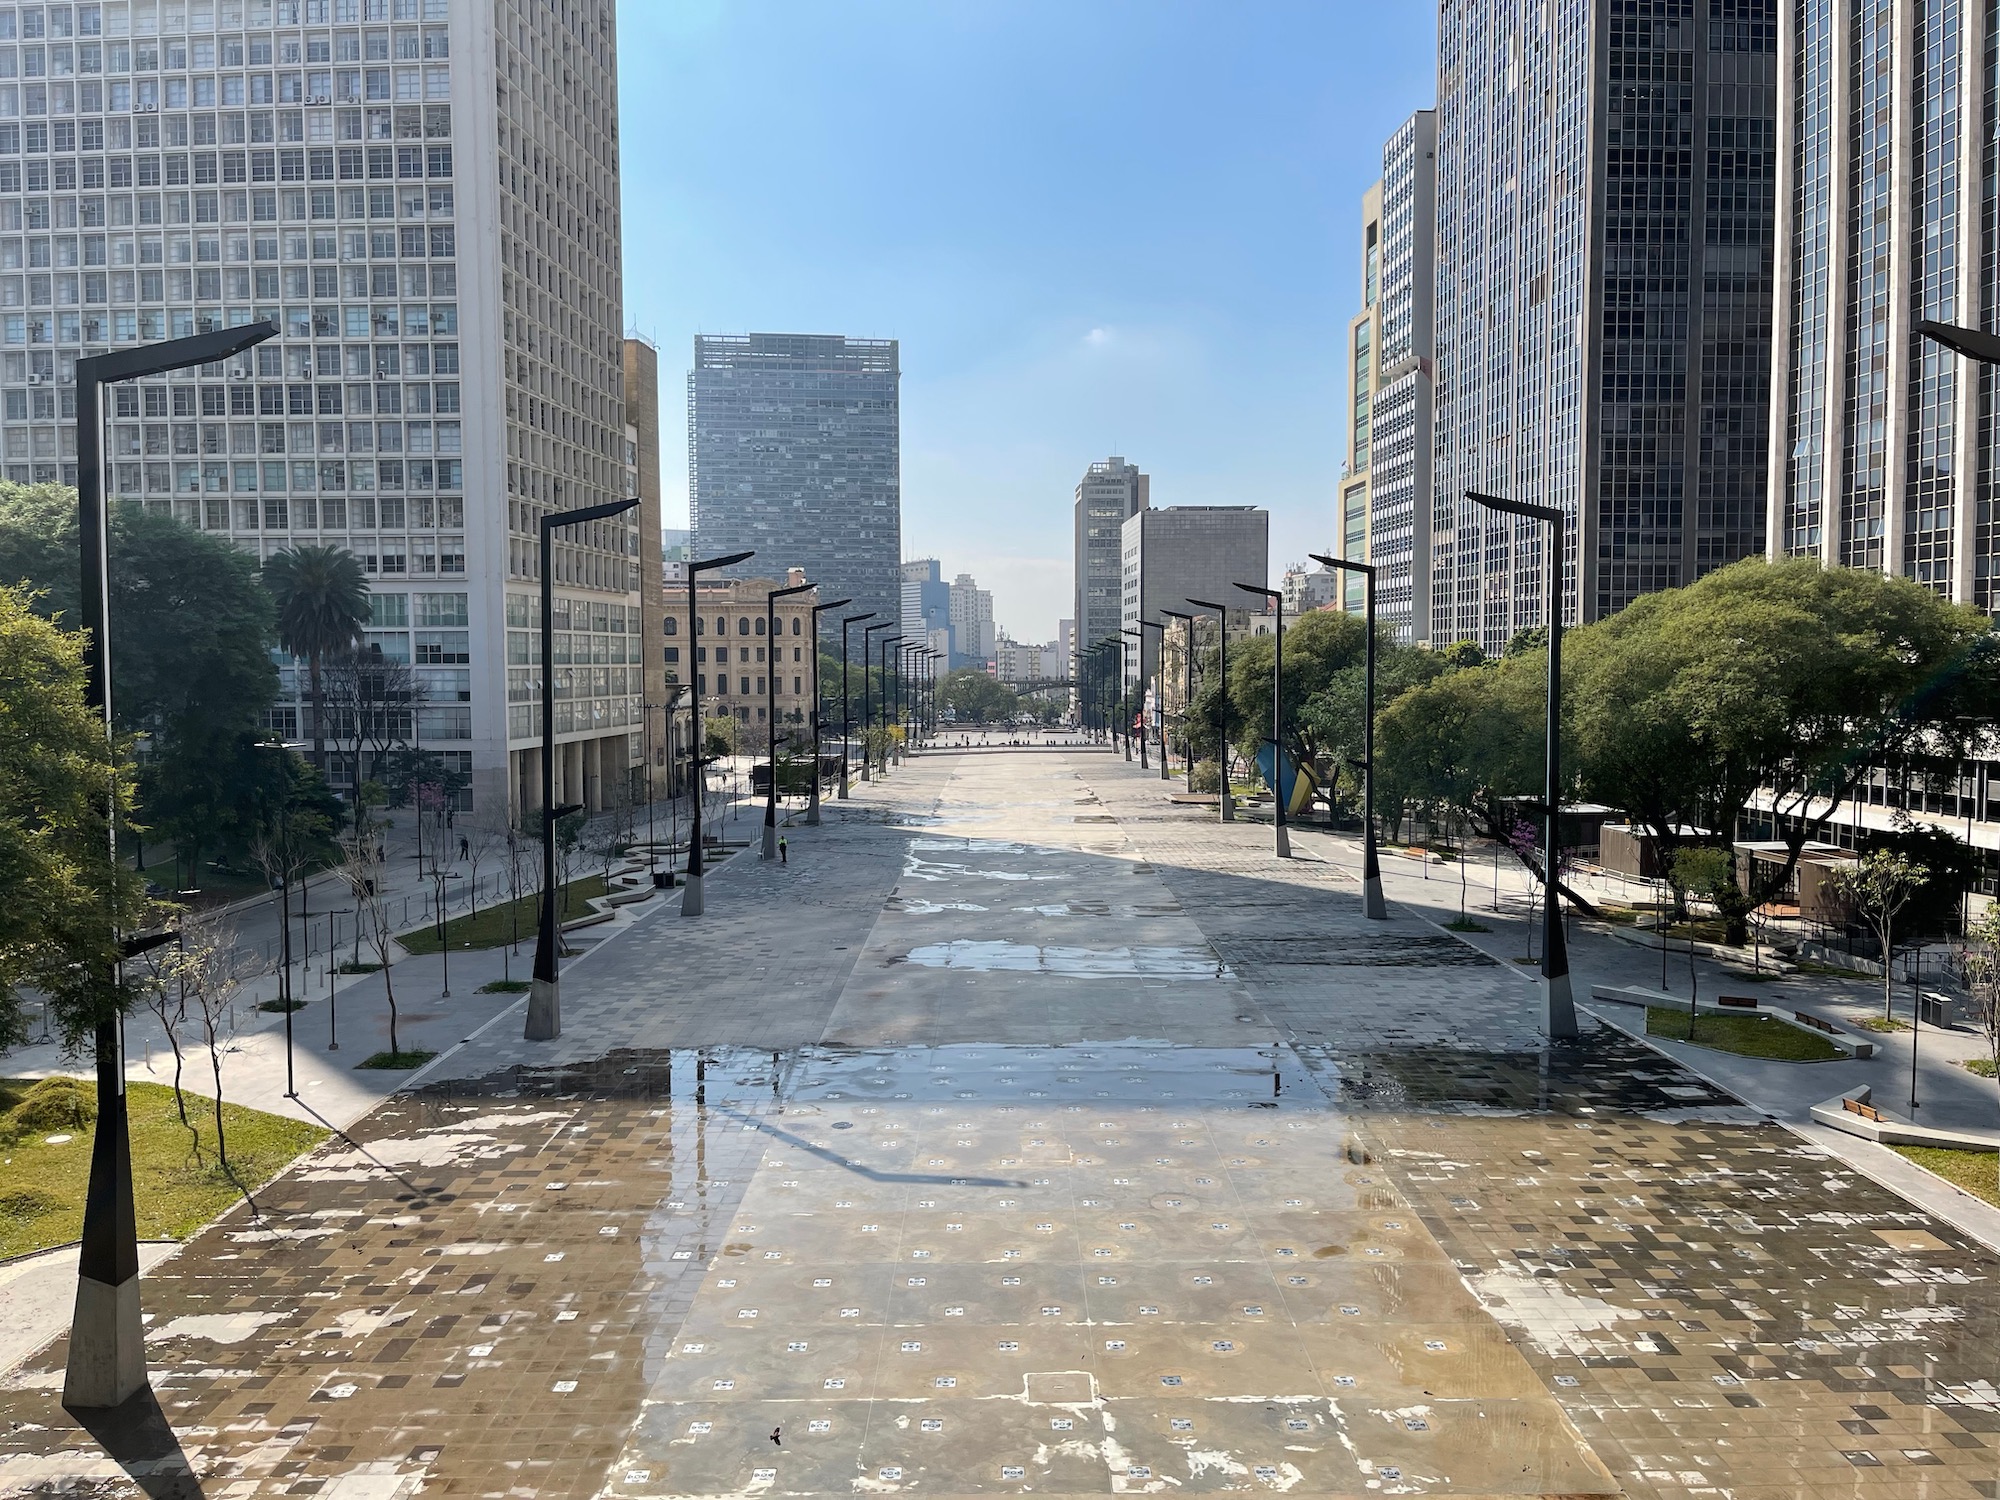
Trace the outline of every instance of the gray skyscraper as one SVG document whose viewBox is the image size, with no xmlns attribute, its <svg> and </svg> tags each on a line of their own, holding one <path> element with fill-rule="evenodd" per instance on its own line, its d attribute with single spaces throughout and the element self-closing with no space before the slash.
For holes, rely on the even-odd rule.
<svg viewBox="0 0 2000 1500">
<path fill-rule="evenodd" d="M 882 619 L 898 619 L 901 607 L 899 357 L 897 341 L 809 335 L 697 336 L 688 386 L 690 510 L 695 549 L 700 557 L 753 548 L 758 557 L 732 571 L 739 576 L 780 577 L 788 567 L 801 567 L 827 598 L 852 598 L 850 613 L 875 610 Z"/>
<path fill-rule="evenodd" d="M 1566 618 L 1591 621 L 1647 592 L 1679 584 L 1764 547 L 1776 86 L 1776 0 L 1636 6 L 1620 0 L 1456 0 L 1440 9 L 1435 428 L 1431 640 L 1474 639 L 1490 651 L 1543 618 L 1542 528 L 1482 511 L 1461 498 L 1469 488 L 1562 507 L 1568 512 Z"/>
<path fill-rule="evenodd" d="M 1149 506 L 1149 477 L 1117 455 L 1092 465 L 1076 487 L 1074 516 L 1075 640 L 1078 651 L 1089 651 L 1108 636 L 1116 636 L 1121 627 L 1123 583 L 1122 528 L 1126 519 Z"/>
<path fill-rule="evenodd" d="M 2000 303 L 1993 111 L 2000 82 L 1990 6 L 1900 5 L 1887 0 L 1815 0 L 1787 5 L 1779 61 L 1779 274 L 1772 368 L 1777 393 L 1770 419 L 1769 551 L 1907 575 L 1955 599 L 1993 610 L 2000 544 L 1991 497 L 2000 478 L 1994 371 L 1976 368 L 1914 333 L 1919 318 L 1991 328 Z"/>
<path fill-rule="evenodd" d="M 1369 478 L 1368 560 L 1377 568 L 1377 618 L 1401 642 L 1428 640 L 1434 427 L 1432 416 L 1436 195 L 1436 113 L 1417 111 L 1385 144 L 1380 197 L 1380 240 Z"/>
<path fill-rule="evenodd" d="M 1178 630 L 1182 627 L 1160 614 L 1164 608 L 1194 614 L 1204 612 L 1193 600 L 1204 599 L 1230 605 L 1252 603 L 1251 598 L 1234 587 L 1238 582 L 1262 586 L 1267 581 L 1269 512 L 1247 506 L 1181 506 L 1138 510 L 1123 525 L 1121 541 L 1123 582 L 1119 628 L 1137 630 L 1143 620 Z M 1143 642 L 1125 653 L 1126 681 L 1134 683 L 1150 682 L 1158 668 L 1162 637 L 1159 631 L 1145 630 Z"/>
</svg>

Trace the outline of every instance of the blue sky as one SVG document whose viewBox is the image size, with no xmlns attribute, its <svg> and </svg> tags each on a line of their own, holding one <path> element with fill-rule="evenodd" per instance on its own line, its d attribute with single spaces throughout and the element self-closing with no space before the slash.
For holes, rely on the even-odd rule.
<svg viewBox="0 0 2000 1500">
<path fill-rule="evenodd" d="M 996 619 L 1022 640 L 1047 640 L 1068 610 L 1073 486 L 1090 461 L 1120 453 L 1150 473 L 1154 505 L 1258 503 L 1273 511 L 1272 570 L 1329 546 L 1345 421 L 1342 343 L 1358 302 L 1358 202 L 1379 173 L 1381 143 L 1403 118 L 1434 99 L 1434 10 L 1409 2 L 1092 0 L 626 0 L 619 17 L 627 326 L 660 345 L 667 525 L 685 525 L 685 421 L 680 387 L 696 332 L 827 332 L 901 340 L 904 556 L 933 555 L 994 591 Z"/>
</svg>

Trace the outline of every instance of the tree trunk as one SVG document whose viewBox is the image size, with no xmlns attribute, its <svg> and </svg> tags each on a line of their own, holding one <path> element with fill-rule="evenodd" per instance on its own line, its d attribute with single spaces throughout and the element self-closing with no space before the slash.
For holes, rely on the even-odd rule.
<svg viewBox="0 0 2000 1500">
<path fill-rule="evenodd" d="M 313 765 L 320 775 L 325 776 L 321 660 L 319 650 L 313 650 L 308 656 L 310 711 L 312 721 L 311 734 L 313 745 Z"/>
<path fill-rule="evenodd" d="M 1893 949 L 1892 942 L 1893 925 L 1891 921 L 1885 919 L 1880 933 L 1882 940 L 1882 961 L 1885 999 L 1884 1020 L 1889 1022 L 1893 1017 L 1893 979 L 1891 963 Z"/>
</svg>

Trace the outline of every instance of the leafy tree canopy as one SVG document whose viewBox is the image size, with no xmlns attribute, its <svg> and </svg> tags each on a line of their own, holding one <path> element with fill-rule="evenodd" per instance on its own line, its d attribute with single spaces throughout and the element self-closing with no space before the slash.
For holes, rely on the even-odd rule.
<svg viewBox="0 0 2000 1500">
<path fill-rule="evenodd" d="M 942 710 L 955 716 L 956 721 L 980 724 L 1009 722 L 1018 711 L 1019 699 L 1013 689 L 978 668 L 962 668 L 949 672 L 937 685 L 938 702 Z"/>
</svg>

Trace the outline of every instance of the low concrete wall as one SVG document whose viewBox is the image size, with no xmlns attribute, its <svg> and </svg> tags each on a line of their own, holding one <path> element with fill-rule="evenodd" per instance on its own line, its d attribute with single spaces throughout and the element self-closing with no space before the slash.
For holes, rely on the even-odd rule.
<svg viewBox="0 0 2000 1500">
<path fill-rule="evenodd" d="M 1886 1145 L 1926 1146 L 1980 1152 L 2000 1152 L 2000 1138 L 1930 1128 L 1908 1123 L 1870 1118 L 1847 1108 L 1848 1101 L 1864 1106 L 1870 1106 L 1872 1088 L 1863 1086 L 1845 1092 L 1821 1104 L 1812 1106 L 1810 1112 L 1815 1121 L 1835 1130 Z"/>
</svg>

